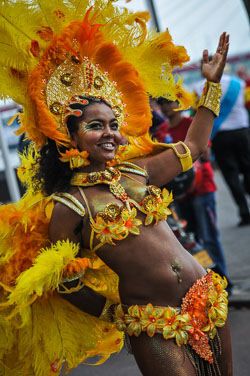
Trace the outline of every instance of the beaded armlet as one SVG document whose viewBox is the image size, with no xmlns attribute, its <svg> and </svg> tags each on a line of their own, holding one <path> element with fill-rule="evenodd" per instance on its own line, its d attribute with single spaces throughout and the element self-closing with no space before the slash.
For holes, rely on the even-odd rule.
<svg viewBox="0 0 250 376">
<path fill-rule="evenodd" d="M 85 215 L 85 209 L 83 205 L 72 195 L 68 193 L 54 193 L 56 194 L 52 194 L 51 197 L 54 201 L 57 201 L 67 206 L 78 214 L 82 217 L 86 216 Z"/>
<path fill-rule="evenodd" d="M 117 167 L 119 171 L 130 172 L 134 174 L 142 176 L 148 179 L 148 175 L 146 170 L 138 166 L 133 163 L 124 161 L 116 166 Z"/>
</svg>

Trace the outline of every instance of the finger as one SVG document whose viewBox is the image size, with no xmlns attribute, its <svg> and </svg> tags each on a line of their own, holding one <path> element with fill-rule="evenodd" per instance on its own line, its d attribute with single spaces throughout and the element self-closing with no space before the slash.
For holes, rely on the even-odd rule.
<svg viewBox="0 0 250 376">
<path fill-rule="evenodd" d="M 228 52 L 229 46 L 229 35 L 227 34 L 225 38 L 225 40 L 222 52 L 223 57 L 226 57 Z"/>
<path fill-rule="evenodd" d="M 224 31 L 220 36 L 218 46 L 216 52 L 221 54 L 223 49 L 224 44 L 225 42 L 226 34 Z"/>
<path fill-rule="evenodd" d="M 206 48 L 203 52 L 203 64 L 205 64 L 209 62 L 208 54 L 208 50 Z"/>
</svg>

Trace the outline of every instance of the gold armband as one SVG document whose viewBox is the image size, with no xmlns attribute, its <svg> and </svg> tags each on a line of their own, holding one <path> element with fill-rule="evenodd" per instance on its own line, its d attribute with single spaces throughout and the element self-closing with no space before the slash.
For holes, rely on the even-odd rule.
<svg viewBox="0 0 250 376">
<path fill-rule="evenodd" d="M 207 108 L 213 112 L 216 117 L 220 116 L 219 115 L 220 109 L 220 100 L 222 93 L 221 85 L 222 84 L 208 81 L 206 81 L 204 86 L 203 91 L 198 104 L 198 108 L 202 106 Z"/>
<path fill-rule="evenodd" d="M 66 283 L 74 281 L 72 280 L 64 281 L 65 282 L 60 282 L 60 283 L 57 289 L 57 292 L 61 294 L 70 294 L 74 292 L 77 292 L 82 289 L 85 285 L 85 284 L 82 280 L 78 278 L 74 279 L 75 280 L 79 279 L 77 285 L 73 287 L 69 287 L 64 284 Z"/>
<path fill-rule="evenodd" d="M 84 275 L 84 273 L 80 272 L 76 274 L 70 276 L 62 277 L 59 283 L 57 290 L 60 294 L 71 294 L 72 292 L 76 292 L 83 288 L 85 285 L 82 279 Z M 69 287 L 64 284 L 67 283 L 65 284 L 78 280 L 78 284 L 77 285 L 73 287 Z"/>
<path fill-rule="evenodd" d="M 167 144 L 167 148 L 168 147 L 172 148 L 176 155 L 179 159 L 182 166 L 182 168 L 183 172 L 184 172 L 190 169 L 193 165 L 193 161 L 192 159 L 190 150 L 184 142 L 180 141 L 178 143 L 172 144 Z M 185 154 L 180 154 L 176 148 L 176 145 L 178 145 L 181 144 L 185 150 L 186 151 Z"/>
</svg>

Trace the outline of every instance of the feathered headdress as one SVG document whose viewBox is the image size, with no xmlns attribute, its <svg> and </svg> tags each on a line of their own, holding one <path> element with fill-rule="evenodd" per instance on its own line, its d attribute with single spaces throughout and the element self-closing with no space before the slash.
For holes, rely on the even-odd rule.
<svg viewBox="0 0 250 376">
<path fill-rule="evenodd" d="M 1 33 L 0 52 L 1 79 L 0 90 L 2 98 L 10 97 L 23 107 L 23 114 L 19 115 L 21 124 L 18 134 L 26 132 L 28 138 L 32 140 L 38 148 L 44 145 L 48 137 L 55 140 L 57 144 L 71 144 L 65 124 L 69 109 L 69 104 L 83 95 L 103 98 L 110 103 L 118 119 L 122 133 L 128 137 L 144 137 L 151 125 L 151 113 L 148 100 L 148 94 L 155 97 L 164 96 L 172 100 L 178 100 L 184 109 L 191 105 L 192 97 L 182 89 L 180 78 L 177 83 L 171 72 L 175 66 L 182 66 L 189 58 L 184 47 L 174 45 L 167 29 L 164 33 L 147 32 L 146 23 L 150 18 L 148 12 L 131 13 L 128 9 L 115 7 L 111 0 L 50 1 L 46 0 L 18 1 L 3 0 L 0 5 L 0 29 Z"/>
</svg>

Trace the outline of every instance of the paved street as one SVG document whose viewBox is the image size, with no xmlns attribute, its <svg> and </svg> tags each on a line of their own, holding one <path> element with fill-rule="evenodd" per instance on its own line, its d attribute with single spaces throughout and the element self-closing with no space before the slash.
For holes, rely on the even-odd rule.
<svg viewBox="0 0 250 376">
<path fill-rule="evenodd" d="M 239 220 L 235 206 L 232 202 L 230 194 L 221 177 L 220 173 L 216 171 L 215 175 L 218 188 L 217 196 L 218 222 L 227 262 L 229 274 L 232 280 L 237 286 L 241 286 L 242 290 L 245 290 L 245 294 L 231 298 L 232 302 L 235 306 L 230 305 L 229 310 L 229 319 L 231 327 L 233 352 L 234 370 L 234 376 L 249 376 L 250 332 L 250 230 L 250 225 L 239 229 L 236 225 Z M 71 376 L 140 376 L 141 374 L 138 369 L 132 355 L 128 355 L 126 351 L 122 350 L 120 354 L 113 355 L 105 364 L 98 366 L 92 366 L 80 365 L 77 369 L 73 370 L 68 374 Z"/>
</svg>

